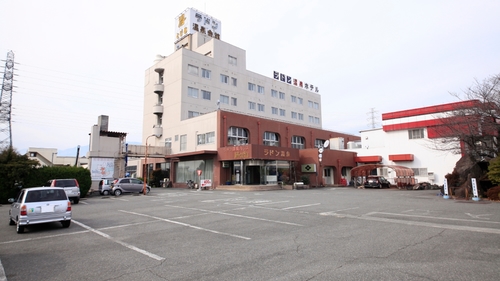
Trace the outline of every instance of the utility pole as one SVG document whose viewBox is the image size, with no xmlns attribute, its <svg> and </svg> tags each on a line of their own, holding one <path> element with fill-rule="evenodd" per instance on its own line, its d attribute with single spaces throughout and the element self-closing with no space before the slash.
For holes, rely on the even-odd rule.
<svg viewBox="0 0 500 281">
<path fill-rule="evenodd" d="M 5 71 L 3 72 L 3 76 L 2 85 L 0 89 L 0 148 L 9 148 L 13 146 L 12 140 L 11 123 L 12 98 L 14 75 L 14 54 L 12 50 L 7 53 L 7 58 L 5 61 Z"/>
</svg>

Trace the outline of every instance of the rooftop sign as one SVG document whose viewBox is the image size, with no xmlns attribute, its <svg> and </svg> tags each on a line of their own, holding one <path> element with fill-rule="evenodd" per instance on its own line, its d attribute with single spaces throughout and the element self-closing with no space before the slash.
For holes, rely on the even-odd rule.
<svg viewBox="0 0 500 281">
<path fill-rule="evenodd" d="M 175 19 L 176 42 L 181 39 L 188 34 L 192 34 L 198 32 L 220 40 L 221 30 L 221 24 L 220 20 L 208 15 L 193 8 L 188 8 L 178 16 Z"/>
</svg>

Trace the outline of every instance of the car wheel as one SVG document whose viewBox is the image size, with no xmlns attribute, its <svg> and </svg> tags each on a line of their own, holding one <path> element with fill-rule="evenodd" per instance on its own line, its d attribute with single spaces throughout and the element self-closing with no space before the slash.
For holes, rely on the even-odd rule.
<svg viewBox="0 0 500 281">
<path fill-rule="evenodd" d="M 19 232 L 19 234 L 24 232 L 24 230 L 25 226 L 19 224 L 19 222 L 18 221 L 17 226 L 16 230 L 18 234 Z"/>
<path fill-rule="evenodd" d="M 14 220 L 11 219 L 13 218 L 9 218 L 9 225 L 15 225 L 16 224 Z"/>
<path fill-rule="evenodd" d="M 116 191 L 115 189 L 114 195 L 116 196 L 120 196 L 122 193 L 123 192 L 119 189 L 117 189 Z"/>
<path fill-rule="evenodd" d="M 68 228 L 70 226 L 71 222 L 71 220 L 67 220 L 65 221 L 61 221 L 62 227 L 64 228 Z"/>
<path fill-rule="evenodd" d="M 106 196 L 109 195 L 109 191 L 107 190 L 106 190 L 102 192 L 102 195 Z"/>
<path fill-rule="evenodd" d="M 81 198 L 74 198 L 73 201 L 74 204 L 78 204 L 80 199 Z"/>
</svg>

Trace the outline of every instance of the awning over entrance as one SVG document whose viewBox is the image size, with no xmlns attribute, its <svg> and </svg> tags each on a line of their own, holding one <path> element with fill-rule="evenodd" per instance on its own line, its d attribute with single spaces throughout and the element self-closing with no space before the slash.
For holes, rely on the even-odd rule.
<svg viewBox="0 0 500 281">
<path fill-rule="evenodd" d="M 406 177 L 413 177 L 414 173 L 412 169 L 404 166 L 398 165 L 394 165 L 374 164 L 366 164 L 368 165 L 363 165 L 355 167 L 351 169 L 351 176 L 369 176 L 371 171 L 377 168 L 386 167 L 391 169 L 395 171 L 396 175 L 397 178 Z"/>
</svg>

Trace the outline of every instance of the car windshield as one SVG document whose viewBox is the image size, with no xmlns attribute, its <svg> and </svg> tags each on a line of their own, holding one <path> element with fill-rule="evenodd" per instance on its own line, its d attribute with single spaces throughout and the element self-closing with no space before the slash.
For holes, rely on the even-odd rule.
<svg viewBox="0 0 500 281">
<path fill-rule="evenodd" d="M 75 180 L 56 180 L 55 186 L 58 187 L 71 187 L 76 186 Z"/>
<path fill-rule="evenodd" d="M 47 190 L 32 190 L 27 192 L 25 203 L 33 202 L 48 201 L 67 200 L 67 198 L 64 190 L 54 189 L 49 189 Z"/>
</svg>

